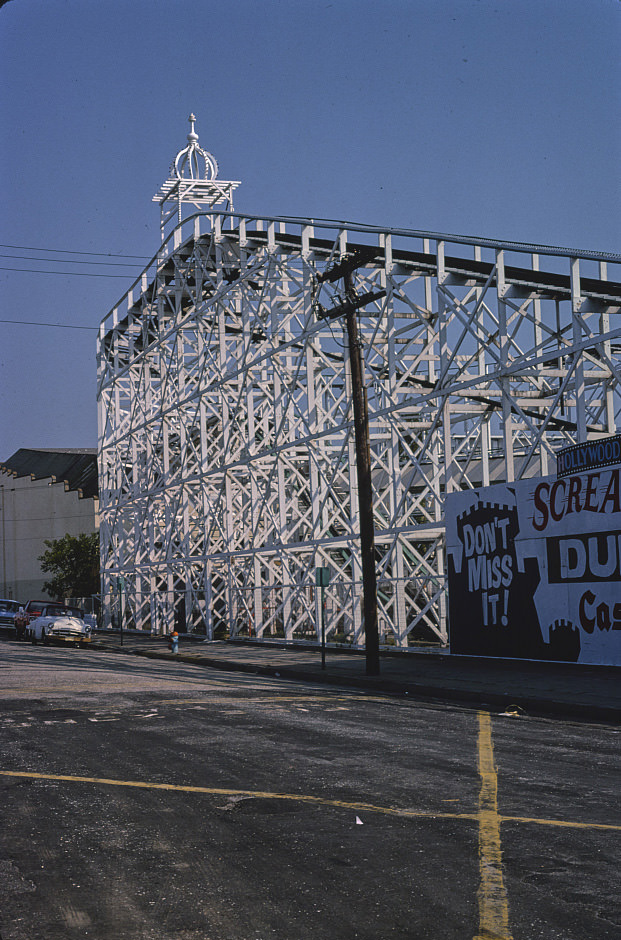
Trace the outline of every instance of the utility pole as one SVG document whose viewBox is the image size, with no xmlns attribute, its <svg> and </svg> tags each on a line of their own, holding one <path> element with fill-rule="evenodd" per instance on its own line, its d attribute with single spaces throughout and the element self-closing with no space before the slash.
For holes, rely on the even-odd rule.
<svg viewBox="0 0 621 940">
<path fill-rule="evenodd" d="M 380 670 L 373 504 L 367 392 L 364 384 L 361 347 L 357 321 L 357 310 L 386 295 L 384 290 L 357 295 L 354 287 L 353 272 L 377 253 L 375 248 L 344 255 L 341 261 L 317 277 L 318 283 L 331 282 L 343 277 L 345 301 L 328 311 L 319 304 L 314 305 L 319 318 L 334 319 L 344 315 L 347 330 L 352 385 L 360 528 L 360 543 L 363 581 L 363 614 L 365 633 L 366 674 L 370 676 L 379 675 Z"/>
</svg>

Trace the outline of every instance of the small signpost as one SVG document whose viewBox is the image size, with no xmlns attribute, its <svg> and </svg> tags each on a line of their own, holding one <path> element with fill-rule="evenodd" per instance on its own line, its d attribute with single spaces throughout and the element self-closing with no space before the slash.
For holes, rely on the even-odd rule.
<svg viewBox="0 0 621 940">
<path fill-rule="evenodd" d="M 123 626 L 125 613 L 124 608 L 125 577 L 121 575 L 118 577 L 117 586 L 119 595 L 120 617 L 120 645 L 123 646 Z"/>
<path fill-rule="evenodd" d="M 325 654 L 325 588 L 329 585 L 330 579 L 330 569 L 327 567 L 320 567 L 315 569 L 316 579 L 316 585 L 321 588 L 320 600 L 321 612 L 321 649 L 322 653 L 321 658 L 321 667 L 324 671 L 326 667 Z"/>
</svg>

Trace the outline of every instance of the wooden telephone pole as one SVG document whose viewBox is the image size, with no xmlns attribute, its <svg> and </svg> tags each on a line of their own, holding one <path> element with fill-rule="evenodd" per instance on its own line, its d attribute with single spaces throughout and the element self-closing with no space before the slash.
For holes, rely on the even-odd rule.
<svg viewBox="0 0 621 940">
<path fill-rule="evenodd" d="M 361 347 L 357 321 L 357 311 L 371 302 L 385 296 L 385 291 L 370 292 L 362 295 L 357 295 L 354 287 L 353 272 L 367 261 L 371 253 L 375 255 L 375 250 L 369 248 L 369 252 L 357 252 L 344 255 L 341 261 L 317 277 L 318 282 L 331 282 L 343 277 L 345 301 L 328 311 L 316 303 L 315 307 L 318 317 L 335 319 L 345 315 L 351 372 L 358 488 L 360 531 L 360 543 L 363 581 L 363 614 L 365 633 L 366 674 L 370 676 L 379 675 L 380 670 L 373 504 L 367 392 L 364 383 Z"/>
</svg>

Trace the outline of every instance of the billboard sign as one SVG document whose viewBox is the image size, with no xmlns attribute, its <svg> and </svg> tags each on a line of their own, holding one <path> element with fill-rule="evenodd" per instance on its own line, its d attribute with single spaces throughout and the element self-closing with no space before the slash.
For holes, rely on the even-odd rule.
<svg viewBox="0 0 621 940">
<path fill-rule="evenodd" d="M 558 452 L 556 456 L 557 460 L 557 476 L 562 477 L 577 473 L 582 473 L 595 468 L 609 466 L 621 463 L 621 435 L 614 435 L 580 444 L 572 445 Z"/>
<path fill-rule="evenodd" d="M 453 653 L 621 665 L 621 468 L 609 466 L 582 473 L 521 481 L 447 495 L 446 504 L 447 544 L 449 583 L 450 648 Z"/>
</svg>

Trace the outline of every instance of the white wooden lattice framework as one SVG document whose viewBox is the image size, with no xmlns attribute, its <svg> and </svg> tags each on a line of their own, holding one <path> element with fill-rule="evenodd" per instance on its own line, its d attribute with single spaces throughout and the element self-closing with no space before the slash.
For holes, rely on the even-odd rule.
<svg viewBox="0 0 621 940">
<path fill-rule="evenodd" d="M 316 638 L 320 615 L 315 569 L 330 569 L 325 616 L 328 638 L 363 645 L 362 590 L 349 361 L 341 322 L 317 316 L 342 302 L 342 284 L 318 284 L 317 276 L 352 250 L 365 250 L 365 262 L 356 273 L 355 290 L 379 297 L 361 311 L 359 321 L 369 407 L 381 640 L 403 648 L 418 640 L 447 640 L 443 507 L 446 492 L 553 471 L 554 452 L 562 446 L 619 430 L 621 257 L 373 227 L 295 219 L 247 217 L 233 212 L 232 195 L 239 182 L 219 181 L 216 158 L 199 146 L 192 114 L 187 142 L 171 165 L 169 178 L 154 197 L 161 209 L 162 245 L 155 258 L 101 325 L 98 348 L 102 568 L 106 616 L 119 613 L 115 586 L 122 583 L 130 623 L 142 629 L 240 635 Z M 203 209 L 184 220 L 186 210 Z"/>
<path fill-rule="evenodd" d="M 555 471 L 554 453 L 562 446 L 620 430 L 621 257 L 490 241 L 306 220 L 249 217 L 211 210 L 180 222 L 124 299 L 102 322 L 99 340 L 100 503 L 104 594 L 114 597 L 114 577 L 124 575 L 128 610 L 136 627 L 155 630 L 228 631 L 233 635 L 314 638 L 319 616 L 315 568 L 330 568 L 326 613 L 328 639 L 364 644 L 355 465 L 348 358 L 341 322 L 318 319 L 316 303 L 330 309 L 339 302 L 339 283 L 317 286 L 316 274 L 359 245 L 375 249 L 355 277 L 357 292 L 385 290 L 387 295 L 361 311 L 360 326 L 369 403 L 377 557 L 380 639 L 404 648 L 418 639 L 446 640 L 443 509 L 445 492 Z"/>
</svg>

